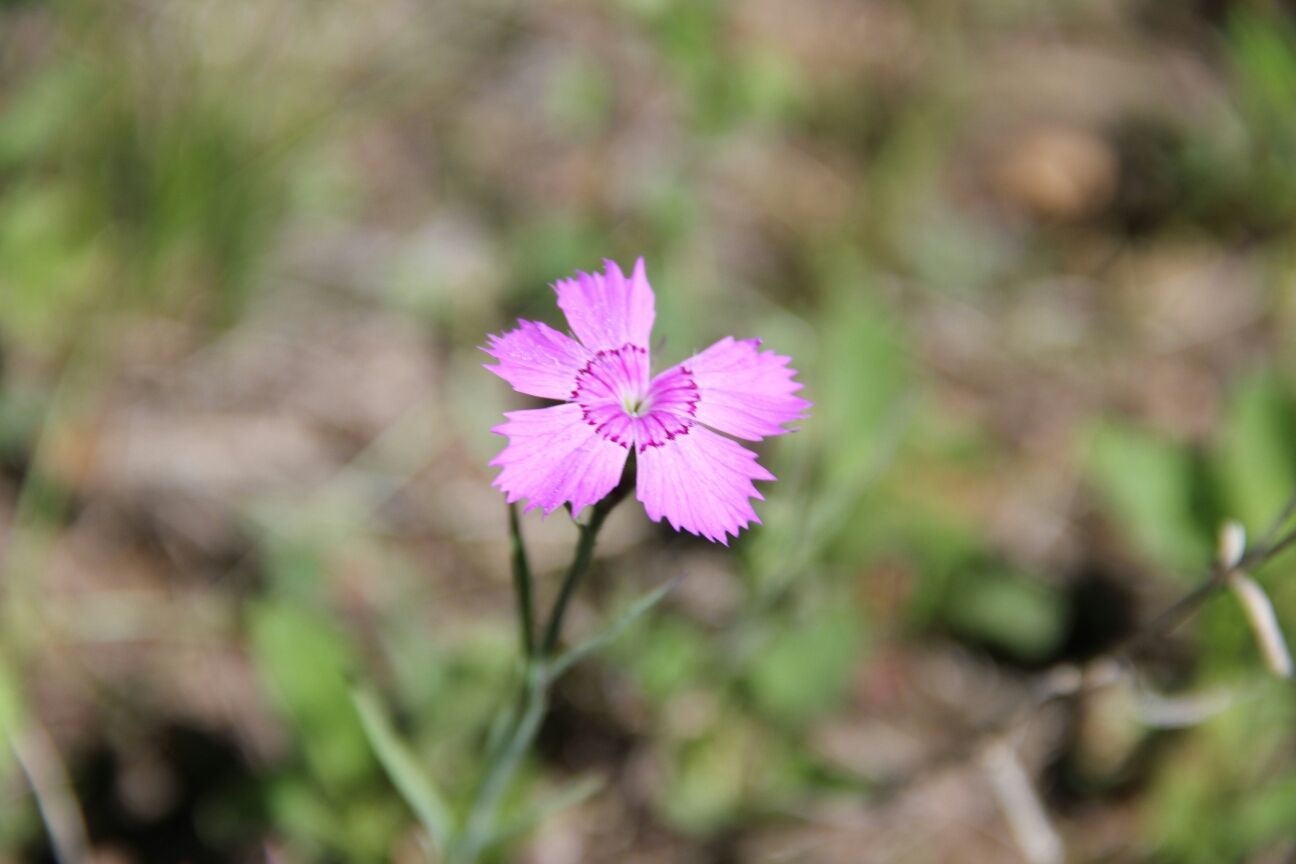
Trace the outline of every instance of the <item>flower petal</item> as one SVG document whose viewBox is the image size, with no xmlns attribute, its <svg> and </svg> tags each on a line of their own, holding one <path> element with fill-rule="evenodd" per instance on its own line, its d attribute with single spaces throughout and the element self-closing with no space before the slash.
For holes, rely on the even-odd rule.
<svg viewBox="0 0 1296 864">
<path fill-rule="evenodd" d="M 557 281 L 554 286 L 558 304 L 564 313 L 572 331 L 585 347 L 593 351 L 615 349 L 630 345 L 647 349 L 655 315 L 653 293 L 646 277 L 643 259 L 639 258 L 629 279 L 614 261 L 605 261 L 605 274 L 577 273 L 574 278 Z"/>
<path fill-rule="evenodd" d="M 520 320 L 518 328 L 498 336 L 492 334 L 488 336 L 488 345 L 481 349 L 498 361 L 499 365 L 484 367 L 505 380 L 519 392 L 546 398 L 568 400 L 572 398 L 578 375 L 590 358 L 590 354 L 574 339 L 542 323 Z"/>
<path fill-rule="evenodd" d="M 619 483 L 629 448 L 598 435 L 585 419 L 580 405 L 569 403 L 545 408 L 506 412 L 507 422 L 491 430 L 509 438 L 508 446 L 489 463 L 503 469 L 492 484 L 505 492 L 509 503 L 527 498 L 526 511 L 539 506 L 547 514 L 569 501 L 575 513 L 606 496 Z"/>
<path fill-rule="evenodd" d="M 735 536 L 750 523 L 759 521 L 749 499 L 764 499 L 751 481 L 776 479 L 758 463 L 756 455 L 739 444 L 694 423 L 660 444 L 641 446 L 637 452 L 637 498 L 643 503 L 648 516 L 655 522 L 665 518 L 677 530 L 685 530 L 727 546 L 729 533 Z"/>
<path fill-rule="evenodd" d="M 803 386 L 793 379 L 797 372 L 788 366 L 790 358 L 769 351 L 759 352 L 759 339 L 739 340 L 727 336 L 700 353 L 658 376 L 653 383 L 680 370 L 690 375 L 699 389 L 693 415 L 696 420 L 724 433 L 748 440 L 756 440 L 788 432 L 784 424 L 800 419 L 811 403 L 794 395 Z"/>
</svg>

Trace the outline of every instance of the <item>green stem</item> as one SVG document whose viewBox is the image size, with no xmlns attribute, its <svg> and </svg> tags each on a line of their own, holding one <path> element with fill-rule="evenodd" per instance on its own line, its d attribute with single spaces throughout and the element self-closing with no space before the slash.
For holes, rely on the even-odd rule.
<svg viewBox="0 0 1296 864">
<path fill-rule="evenodd" d="M 595 543 L 602 526 L 610 513 L 629 493 L 635 486 L 636 466 L 632 450 L 620 482 L 612 492 L 594 505 L 588 524 L 579 526 L 580 534 L 574 558 L 566 573 L 551 612 L 540 649 L 540 657 L 551 658 L 557 650 L 570 601 L 590 564 Z"/>
<path fill-rule="evenodd" d="M 635 486 L 635 465 L 632 453 L 618 487 L 593 506 L 588 524 L 579 526 L 580 535 L 573 560 L 566 573 L 548 620 L 542 641 L 536 646 L 532 621 L 533 605 L 531 576 L 516 509 L 510 507 L 510 529 L 512 541 L 514 576 L 525 665 L 523 687 L 500 744 L 488 750 L 489 766 L 481 785 L 474 797 L 460 834 L 447 855 L 447 864 L 476 864 L 483 852 L 495 839 L 495 827 L 500 804 L 539 732 L 547 709 L 550 689 L 557 676 L 551 661 L 558 648 L 568 607 L 576 589 L 591 563 L 598 534 L 611 511 Z"/>
<path fill-rule="evenodd" d="M 591 516 L 589 524 L 579 526 L 580 534 L 575 556 L 565 575 L 549 619 L 540 651 L 542 657 L 551 657 L 558 647 L 567 609 L 575 590 L 588 568 L 597 536 L 609 511 L 596 509 Z"/>
<path fill-rule="evenodd" d="M 448 864 L 474 864 L 491 841 L 500 802 L 539 732 L 547 708 L 550 680 L 543 662 L 528 662 L 525 685 L 524 708 L 506 744 L 489 769 L 468 815 L 460 841 L 452 850 L 448 858 Z"/>
<path fill-rule="evenodd" d="M 520 632 L 520 641 L 523 657 L 530 658 L 534 653 L 535 649 L 532 577 L 524 541 L 522 536 L 516 504 L 509 504 L 509 522 L 512 556 L 513 581 L 516 598 Z"/>
</svg>

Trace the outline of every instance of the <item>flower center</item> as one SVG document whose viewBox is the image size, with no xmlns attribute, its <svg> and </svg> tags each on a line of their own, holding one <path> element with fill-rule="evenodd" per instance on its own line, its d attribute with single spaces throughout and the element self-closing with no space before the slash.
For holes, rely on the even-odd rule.
<svg viewBox="0 0 1296 864">
<path fill-rule="evenodd" d="M 647 350 L 637 346 L 627 345 L 617 349 L 599 351 L 579 372 L 571 399 L 582 407 L 584 419 L 604 438 L 627 448 L 637 446 L 640 451 L 652 446 L 660 446 L 679 435 L 686 434 L 692 425 L 697 401 L 697 387 L 689 370 L 679 366 L 650 381 Z"/>
</svg>

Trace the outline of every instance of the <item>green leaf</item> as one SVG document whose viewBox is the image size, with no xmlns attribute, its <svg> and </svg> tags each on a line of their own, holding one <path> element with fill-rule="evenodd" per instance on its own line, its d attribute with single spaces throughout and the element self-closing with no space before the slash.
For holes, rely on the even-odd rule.
<svg viewBox="0 0 1296 864">
<path fill-rule="evenodd" d="M 600 633 L 566 651 L 556 659 L 550 668 L 550 675 L 554 678 L 559 677 L 577 663 L 600 650 L 623 633 L 664 599 L 679 580 L 679 576 L 659 586 L 635 602 L 610 626 Z"/>
<path fill-rule="evenodd" d="M 1296 96 L 1296 33 L 1286 19 L 1281 16 L 1241 12 L 1232 18 L 1228 29 L 1230 57 L 1244 106 L 1252 112 L 1258 122 L 1270 124 L 1283 123 L 1290 130 L 1290 107 Z"/>
<path fill-rule="evenodd" d="M 841 484 L 848 488 L 874 472 L 879 453 L 892 447 L 893 424 L 905 394 L 910 391 L 912 378 L 904 331 L 896 316 L 864 291 L 838 292 L 825 314 L 818 380 L 811 383 L 811 399 L 817 400 L 812 423 L 807 424 L 809 432 L 819 438 L 826 450 L 824 462 L 834 474 L 853 482 Z M 830 282 L 845 284 L 867 281 L 869 272 L 854 262 L 828 265 Z"/>
<path fill-rule="evenodd" d="M 22 726 L 24 713 L 24 702 L 17 677 L 12 671 L 7 657 L 0 655 L 0 782 L 4 781 L 14 768 L 13 755 L 9 745 L 12 736 L 18 733 Z"/>
<path fill-rule="evenodd" d="M 1089 474 L 1117 521 L 1118 525 L 1142 551 L 1157 563 L 1172 570 L 1196 572 L 1209 560 L 1210 544 L 1194 513 L 1194 466 L 1190 453 L 1182 446 L 1132 426 L 1111 423 L 1099 427 L 1093 437 L 1089 461 Z"/>
<path fill-rule="evenodd" d="M 350 694 L 370 744 L 389 778 L 428 832 L 439 851 L 446 849 L 451 841 L 453 829 L 452 816 L 444 798 L 428 775 L 419 764 L 415 755 L 397 733 L 376 697 L 366 689 L 354 688 Z"/>
<path fill-rule="evenodd" d="M 1247 378 L 1236 389 L 1230 402 L 1220 443 L 1218 463 L 1229 515 L 1242 521 L 1253 537 L 1258 537 L 1279 512 L 1296 489 L 1296 439 L 1293 435 L 1289 403 L 1279 382 L 1272 374 L 1260 373 Z"/>
<path fill-rule="evenodd" d="M 702 737 L 685 743 L 670 755 L 658 804 L 666 821 L 678 829 L 695 834 L 710 833 L 732 823 L 744 804 L 754 757 L 758 758 L 763 742 L 759 740 L 757 731 L 738 715 L 721 717 Z"/>
<path fill-rule="evenodd" d="M 250 621 L 252 650 L 264 684 L 296 729 L 303 752 L 318 781 L 331 793 L 342 797 L 362 786 L 377 773 L 367 737 L 351 701 L 348 673 L 354 666 L 348 639 L 330 622 L 305 608 L 267 601 L 253 608 Z"/>
<path fill-rule="evenodd" d="M 1040 583 L 998 574 L 978 574 L 957 580 L 947 597 L 944 618 L 953 629 L 987 644 L 1006 650 L 1023 659 L 1034 660 L 1042 659 L 1057 645 L 1063 634 L 1066 614 L 1063 600 L 1057 592 Z"/>
<path fill-rule="evenodd" d="M 1290 837 L 1291 826 L 1296 823 L 1296 777 L 1289 774 L 1242 798 L 1237 803 L 1238 815 L 1236 826 L 1237 833 L 1247 848 L 1253 850 L 1270 841 Z"/>
<path fill-rule="evenodd" d="M 784 626 L 753 658 L 747 676 L 752 697 L 764 712 L 782 721 L 797 724 L 807 721 L 828 711 L 838 702 L 847 689 L 863 642 L 861 620 L 850 603 L 835 603 L 823 608 L 812 620 Z"/>
<path fill-rule="evenodd" d="M 648 699 L 657 703 L 664 703 L 673 695 L 695 682 L 708 679 L 709 642 L 695 625 L 679 617 L 664 616 L 652 628 L 648 628 L 617 649 L 618 659 L 632 670 L 636 683 Z"/>
<path fill-rule="evenodd" d="M 571 784 L 554 795 L 539 802 L 519 817 L 505 824 L 492 839 L 492 844 L 504 843 L 521 836 L 560 813 L 586 801 L 604 788 L 606 782 L 600 777 L 586 777 Z"/>
<path fill-rule="evenodd" d="M 870 539 L 857 520 L 860 510 L 890 467 L 912 418 L 914 379 L 905 329 L 893 311 L 867 290 L 853 290 L 875 278 L 866 263 L 851 254 L 827 254 L 816 264 L 816 279 L 828 293 L 827 306 L 813 323 L 809 335 L 779 340 L 780 352 L 794 355 L 806 386 L 804 396 L 816 403 L 801 431 L 780 444 L 776 455 L 787 461 L 772 470 L 785 480 L 764 506 L 762 529 L 743 539 L 744 556 L 757 593 L 772 597 L 812 573 L 815 563 L 826 556 L 861 556 Z M 799 333 L 789 329 L 788 338 Z"/>
<path fill-rule="evenodd" d="M 299 775 L 286 775 L 265 783 L 265 801 L 273 823 L 299 843 L 304 840 L 313 846 L 339 847 L 345 844 L 339 812 L 326 801 L 318 788 Z M 312 849 L 316 857 L 323 857 L 319 849 Z"/>
</svg>

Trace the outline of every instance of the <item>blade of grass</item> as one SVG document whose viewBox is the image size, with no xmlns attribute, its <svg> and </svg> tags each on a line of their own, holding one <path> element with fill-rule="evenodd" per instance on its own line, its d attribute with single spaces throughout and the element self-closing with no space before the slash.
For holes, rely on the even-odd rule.
<svg viewBox="0 0 1296 864">
<path fill-rule="evenodd" d="M 600 650 L 615 639 L 663 600 L 682 577 L 674 577 L 656 588 L 639 599 L 610 626 L 605 630 L 565 652 L 555 659 L 550 668 L 551 677 L 556 679 L 580 661 Z"/>
<path fill-rule="evenodd" d="M 492 843 L 504 843 L 523 835 L 554 816 L 566 810 L 579 805 L 603 789 L 606 784 L 603 778 L 595 777 L 586 777 L 571 784 L 502 827 L 498 834 L 492 839 Z"/>
<path fill-rule="evenodd" d="M 84 815 L 72 788 L 66 766 L 54 743 L 35 715 L 24 711 L 20 686 L 6 658 L 0 654 L 0 746 L 7 743 L 32 792 L 40 817 L 46 828 L 54 858 L 60 864 L 84 864 L 90 860 Z"/>
<path fill-rule="evenodd" d="M 375 696 L 367 690 L 353 687 L 352 698 L 371 746 L 391 781 L 427 831 L 439 851 L 449 847 L 454 829 L 452 816 L 444 798 L 428 775 L 420 766 L 415 756 L 393 727 L 388 717 Z"/>
</svg>

